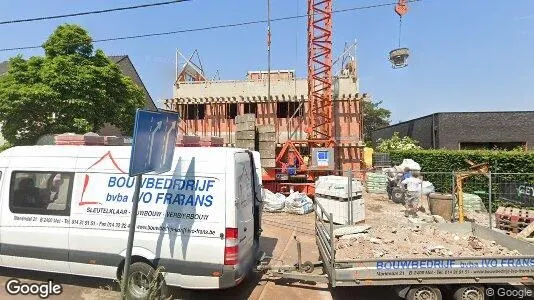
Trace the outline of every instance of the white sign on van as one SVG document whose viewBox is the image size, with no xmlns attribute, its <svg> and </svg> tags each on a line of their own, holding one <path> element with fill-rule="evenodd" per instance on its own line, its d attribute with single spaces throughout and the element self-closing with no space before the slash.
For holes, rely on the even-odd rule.
<svg viewBox="0 0 534 300">
<path fill-rule="evenodd" d="M 191 234 L 210 235 L 215 234 L 212 224 L 216 223 L 221 220 L 218 214 L 224 213 L 224 198 L 219 194 L 225 191 L 221 189 L 218 178 L 206 177 L 176 178 L 169 176 L 144 176 L 141 185 L 137 226 L 137 230 L 144 231 L 161 231 L 178 232 L 182 234 Z M 85 226 L 107 227 L 127 229 L 135 185 L 135 178 L 120 174 L 109 174 L 89 173 L 84 175 L 84 186 L 81 198 L 72 208 L 72 225 Z M 110 215 L 115 222 L 109 221 Z"/>
</svg>

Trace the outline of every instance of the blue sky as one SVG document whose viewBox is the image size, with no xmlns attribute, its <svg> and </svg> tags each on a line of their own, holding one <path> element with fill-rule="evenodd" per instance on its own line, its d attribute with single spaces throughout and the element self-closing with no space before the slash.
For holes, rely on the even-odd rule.
<svg viewBox="0 0 534 300">
<path fill-rule="evenodd" d="M 341 54 L 345 42 L 358 40 L 357 54 L 361 91 L 368 93 L 376 100 L 383 100 L 383 106 L 391 110 L 393 123 L 436 112 L 462 111 L 534 110 L 530 87 L 534 77 L 534 0 L 501 1 L 493 0 L 423 0 L 417 3 L 411 3 L 409 12 L 403 19 L 402 46 L 410 47 L 411 55 L 408 68 L 393 70 L 387 59 L 388 52 L 397 46 L 398 18 L 391 7 L 378 8 L 339 13 L 334 16 L 334 56 Z M 213 76 L 218 69 L 221 79 L 242 79 L 248 70 L 266 69 L 266 24 L 131 40 L 99 43 L 95 47 L 102 49 L 109 55 L 129 55 L 153 98 L 157 101 L 171 96 L 174 73 L 174 61 L 176 48 L 188 55 L 198 48 L 206 73 Z M 0 48 L 6 48 L 41 44 L 60 23 L 77 23 L 87 29 L 94 39 L 201 27 L 262 19 L 266 19 L 266 0 L 193 0 L 185 3 L 128 11 L 28 23 L 0 25 Z M 26 18 L 124 6 L 161 1 L 157 0 L 125 0 L 103 1 L 68 0 L 9 0 L 0 2 L 0 20 Z M 272 24 L 272 69 L 296 69 L 298 77 L 306 77 L 306 19 L 276 22 Z M 272 18 L 306 14 L 306 0 L 271 0 Z M 396 1 L 386 0 L 334 0 L 334 10 Z M 43 54 L 42 49 L 21 52 L 25 57 Z M 19 52 L 0 52 L 0 60 L 5 60 Z"/>
</svg>

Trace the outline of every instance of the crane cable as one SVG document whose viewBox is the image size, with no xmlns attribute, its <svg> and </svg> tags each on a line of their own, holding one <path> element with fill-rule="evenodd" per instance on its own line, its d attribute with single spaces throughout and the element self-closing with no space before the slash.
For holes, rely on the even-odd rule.
<svg viewBox="0 0 534 300">
<path fill-rule="evenodd" d="M 178 30 L 163 32 L 151 33 L 134 35 L 117 37 L 113 37 L 93 40 L 92 43 L 114 41 L 144 38 L 177 34 L 211 30 L 216 29 L 228 28 L 267 23 L 267 20 L 257 20 L 253 21 L 248 21 L 237 23 L 218 25 Z M 338 13 L 361 10 L 383 7 L 395 5 L 398 3 L 384 3 L 372 5 L 355 7 L 345 9 L 333 10 L 332 13 Z M 42 45 L 35 45 L 33 46 L 26 46 L 6 48 L 0 48 L 0 52 L 20 50 L 26 50 L 42 48 Z M 304 15 L 290 16 L 271 19 L 271 23 L 276 22 L 308 17 L 308 13 Z M 420 2 L 424 0 L 408 0 L 405 2 Z"/>
</svg>

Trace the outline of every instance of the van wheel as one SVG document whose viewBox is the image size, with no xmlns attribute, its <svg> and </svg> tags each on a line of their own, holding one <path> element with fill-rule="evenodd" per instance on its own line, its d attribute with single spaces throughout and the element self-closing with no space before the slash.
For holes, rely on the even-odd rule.
<svg viewBox="0 0 534 300">
<path fill-rule="evenodd" d="M 162 274 L 158 276 L 160 278 L 155 278 L 156 274 L 156 270 L 149 264 L 142 262 L 135 262 L 130 267 L 125 290 L 125 295 L 127 300 L 165 299 L 167 297 L 168 289 Z"/>
</svg>

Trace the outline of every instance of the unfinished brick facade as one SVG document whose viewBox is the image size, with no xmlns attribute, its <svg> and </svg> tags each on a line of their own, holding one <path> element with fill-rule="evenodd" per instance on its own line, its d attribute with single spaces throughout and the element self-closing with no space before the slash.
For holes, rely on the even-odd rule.
<svg viewBox="0 0 534 300">
<path fill-rule="evenodd" d="M 174 98 L 165 100 L 166 109 L 179 112 L 182 119 L 179 130 L 185 135 L 216 136 L 223 137 L 226 145 L 232 146 L 235 142 L 235 116 L 247 113 L 255 113 L 258 125 L 274 124 L 277 132 L 277 142 L 280 146 L 287 140 L 306 140 L 305 127 L 307 109 L 307 79 L 295 79 L 292 71 L 273 71 L 271 78 L 271 100 L 267 100 L 267 82 L 264 72 L 249 72 L 246 80 L 236 81 L 213 81 L 179 82 L 175 83 Z M 356 78 L 350 75 L 334 78 L 334 123 L 338 162 L 345 169 L 359 169 L 361 155 L 358 147 L 362 142 L 362 125 L 363 121 L 362 102 L 366 98 L 366 94 L 359 94 Z"/>
</svg>

